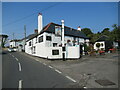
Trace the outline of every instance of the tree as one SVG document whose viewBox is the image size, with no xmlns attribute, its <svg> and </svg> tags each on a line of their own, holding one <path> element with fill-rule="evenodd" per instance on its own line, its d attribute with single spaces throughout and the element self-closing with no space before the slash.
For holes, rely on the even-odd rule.
<svg viewBox="0 0 120 90">
<path fill-rule="evenodd" d="M 91 34 L 93 34 L 91 30 L 92 29 L 87 28 L 83 28 L 81 31 L 85 33 L 86 35 L 87 36 Z"/>
<path fill-rule="evenodd" d="M 110 37 L 112 40 L 112 41 L 116 41 L 120 40 L 120 26 L 117 26 L 117 24 L 115 24 L 111 27 L 113 27 L 113 31 L 112 29 Z"/>
<path fill-rule="evenodd" d="M 105 35 L 109 36 L 110 35 L 110 31 L 109 30 L 111 29 L 108 28 L 107 28 L 103 29 L 104 30 L 100 33 L 103 35 Z"/>
<path fill-rule="evenodd" d="M 115 30 L 116 29 L 118 28 L 117 25 L 117 24 L 113 24 L 112 26 Z"/>
<path fill-rule="evenodd" d="M 5 45 L 7 41 L 8 35 L 2 34 L 0 36 L 0 47 L 5 47 Z"/>
</svg>

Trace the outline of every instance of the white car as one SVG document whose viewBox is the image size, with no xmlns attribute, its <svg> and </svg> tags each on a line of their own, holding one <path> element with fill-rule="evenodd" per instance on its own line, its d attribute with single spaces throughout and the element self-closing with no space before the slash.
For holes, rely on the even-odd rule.
<svg viewBox="0 0 120 90">
<path fill-rule="evenodd" d="M 14 49 L 10 48 L 8 48 L 9 53 L 10 52 L 14 52 Z"/>
<path fill-rule="evenodd" d="M 17 51 L 17 49 L 15 48 L 12 50 Z"/>
</svg>

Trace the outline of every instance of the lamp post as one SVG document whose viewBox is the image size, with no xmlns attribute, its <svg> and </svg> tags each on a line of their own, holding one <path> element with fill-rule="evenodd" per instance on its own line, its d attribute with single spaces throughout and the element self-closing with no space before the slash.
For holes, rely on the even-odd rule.
<svg viewBox="0 0 120 90">
<path fill-rule="evenodd" d="M 61 20 L 62 26 L 62 53 L 63 61 L 65 61 L 65 50 L 64 37 L 64 20 Z"/>
</svg>

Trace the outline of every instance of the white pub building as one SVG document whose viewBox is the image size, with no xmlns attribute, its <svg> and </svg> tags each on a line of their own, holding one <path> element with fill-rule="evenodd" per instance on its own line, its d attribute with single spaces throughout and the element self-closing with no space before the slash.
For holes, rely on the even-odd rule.
<svg viewBox="0 0 120 90">
<path fill-rule="evenodd" d="M 43 14 L 39 13 L 38 18 L 38 31 L 34 31 L 37 32 L 33 37 L 29 38 L 26 42 L 25 48 L 25 52 L 31 55 L 32 55 L 44 58 L 51 59 L 76 59 L 80 58 L 80 49 L 83 49 L 82 45 L 83 43 L 87 43 L 88 45 L 89 41 L 89 38 L 82 32 L 80 27 L 79 26 L 77 30 L 66 26 L 64 26 L 64 20 L 61 20 L 62 24 L 62 25 L 57 24 L 53 23 L 52 22 L 47 25 L 44 27 L 43 28 L 42 21 L 42 15 Z"/>
</svg>

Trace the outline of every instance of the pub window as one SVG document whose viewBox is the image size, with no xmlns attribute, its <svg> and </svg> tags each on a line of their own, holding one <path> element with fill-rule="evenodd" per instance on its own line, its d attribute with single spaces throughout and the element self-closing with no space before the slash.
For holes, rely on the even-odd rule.
<svg viewBox="0 0 120 90">
<path fill-rule="evenodd" d="M 39 43 L 42 42 L 43 42 L 43 36 L 39 37 Z"/>
<path fill-rule="evenodd" d="M 29 43 L 29 46 L 31 46 L 31 40 Z"/>
<path fill-rule="evenodd" d="M 51 36 L 46 36 L 46 40 L 51 41 Z"/>
<path fill-rule="evenodd" d="M 59 55 L 59 50 L 52 50 L 52 55 Z"/>
<path fill-rule="evenodd" d="M 57 47 L 57 43 L 53 43 L 53 47 Z"/>
</svg>

